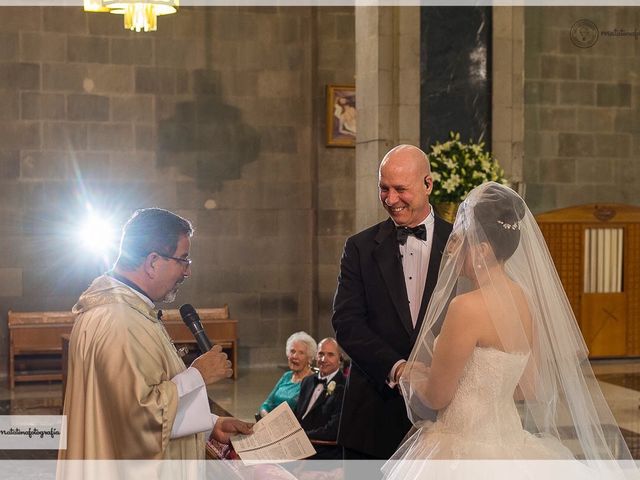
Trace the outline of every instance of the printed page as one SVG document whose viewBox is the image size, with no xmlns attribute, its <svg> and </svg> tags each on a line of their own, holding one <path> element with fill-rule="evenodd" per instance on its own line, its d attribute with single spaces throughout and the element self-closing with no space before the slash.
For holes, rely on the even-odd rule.
<svg viewBox="0 0 640 480">
<path fill-rule="evenodd" d="M 239 435 L 231 438 L 234 449 L 245 464 L 268 462 L 283 462 L 303 459 L 315 454 L 315 450 L 287 402 L 283 402 L 254 426 L 252 435 Z"/>
</svg>

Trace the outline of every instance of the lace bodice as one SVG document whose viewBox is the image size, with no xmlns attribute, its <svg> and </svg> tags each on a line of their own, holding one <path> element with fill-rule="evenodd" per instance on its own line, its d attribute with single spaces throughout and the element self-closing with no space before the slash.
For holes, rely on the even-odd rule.
<svg viewBox="0 0 640 480">
<path fill-rule="evenodd" d="M 521 431 L 521 423 L 513 397 L 515 389 L 527 364 L 529 354 L 508 353 L 492 348 L 476 347 L 473 352 L 464 370 L 457 389 L 451 402 L 447 407 L 439 412 L 436 428 L 440 431 L 451 433 L 473 433 L 475 438 L 503 436 L 515 431 Z"/>
</svg>

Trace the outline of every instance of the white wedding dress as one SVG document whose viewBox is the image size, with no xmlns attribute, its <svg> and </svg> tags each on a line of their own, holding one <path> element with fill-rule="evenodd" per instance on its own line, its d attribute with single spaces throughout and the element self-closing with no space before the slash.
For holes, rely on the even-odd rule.
<svg viewBox="0 0 640 480">
<path fill-rule="evenodd" d="M 476 347 L 466 365 L 457 389 L 449 405 L 440 411 L 435 422 L 423 421 L 417 431 L 406 441 L 383 468 L 386 480 L 396 480 L 441 478 L 444 470 L 447 478 L 467 478 L 470 470 L 463 470 L 458 477 L 450 468 L 438 463 L 427 462 L 423 460 L 567 460 L 575 457 L 556 437 L 534 435 L 524 429 L 514 399 L 514 392 L 529 358 L 529 354 L 508 353 L 492 348 Z M 477 473 L 477 465 L 469 468 Z"/>
<path fill-rule="evenodd" d="M 528 360 L 529 354 L 508 353 L 492 348 L 476 347 L 466 365 L 457 389 L 449 405 L 438 413 L 436 422 L 425 422 L 393 457 L 418 460 L 433 459 L 574 459 L 570 451 L 554 437 L 534 435 L 524 430 L 514 399 L 514 392 Z"/>
</svg>

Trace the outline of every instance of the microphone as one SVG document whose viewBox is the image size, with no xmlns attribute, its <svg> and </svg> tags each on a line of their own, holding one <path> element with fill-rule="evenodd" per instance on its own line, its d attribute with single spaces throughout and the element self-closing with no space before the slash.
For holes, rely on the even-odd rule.
<svg viewBox="0 0 640 480">
<path fill-rule="evenodd" d="M 190 304 L 184 304 L 179 309 L 182 319 L 193 335 L 197 343 L 201 353 L 205 353 L 212 349 L 212 343 L 207 336 L 204 330 L 199 316 L 194 307 Z"/>
</svg>

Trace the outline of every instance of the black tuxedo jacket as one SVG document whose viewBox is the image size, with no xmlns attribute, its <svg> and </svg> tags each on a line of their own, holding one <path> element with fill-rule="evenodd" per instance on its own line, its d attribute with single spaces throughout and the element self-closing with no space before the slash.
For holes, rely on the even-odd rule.
<svg viewBox="0 0 640 480">
<path fill-rule="evenodd" d="M 342 372 L 339 369 L 332 379 L 336 386 L 332 393 L 328 395 L 326 390 L 320 395 L 307 415 L 303 418 L 315 389 L 314 376 L 307 376 L 302 382 L 295 413 L 302 427 L 311 440 L 319 440 L 336 441 L 337 437 L 346 380 Z M 340 459 L 342 455 L 342 448 L 330 446 L 315 446 L 317 453 L 312 459 Z"/>
<path fill-rule="evenodd" d="M 386 382 L 390 371 L 397 361 L 408 358 L 418 335 L 430 298 L 435 286 L 443 251 L 453 226 L 435 215 L 434 233 L 426 282 L 416 327 L 413 328 L 394 222 L 389 219 L 349 238 L 345 244 L 334 302 L 332 321 L 338 343 L 352 359 L 352 366 L 347 384 L 339 430 L 338 441 L 341 445 L 375 458 L 386 459 L 393 454 L 410 427 L 403 398 L 397 388 L 390 388 Z"/>
</svg>

